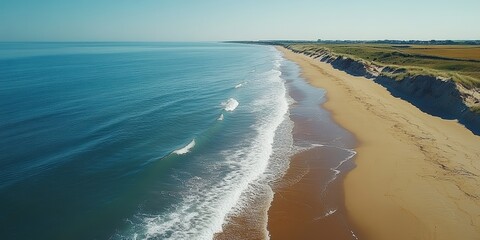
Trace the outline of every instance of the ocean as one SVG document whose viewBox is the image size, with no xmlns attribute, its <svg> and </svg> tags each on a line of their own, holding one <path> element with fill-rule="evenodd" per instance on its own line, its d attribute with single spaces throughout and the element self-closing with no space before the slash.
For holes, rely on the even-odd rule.
<svg viewBox="0 0 480 240">
<path fill-rule="evenodd" d="M 289 98 L 281 70 L 285 61 L 277 50 L 271 46 L 249 45 L 226 43 L 0 43 L 0 239 L 210 239 L 222 229 L 222 224 L 235 213 L 256 208 L 267 208 L 273 194 L 268 186 L 285 172 L 294 147 L 292 143 L 292 122 L 289 117 Z"/>
</svg>

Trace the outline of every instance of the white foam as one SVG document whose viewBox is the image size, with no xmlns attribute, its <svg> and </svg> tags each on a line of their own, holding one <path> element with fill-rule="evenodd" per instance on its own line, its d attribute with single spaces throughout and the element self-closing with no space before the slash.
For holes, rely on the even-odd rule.
<svg viewBox="0 0 480 240">
<path fill-rule="evenodd" d="M 358 240 L 358 237 L 353 233 L 355 232 L 351 231 L 352 236 L 357 240 Z"/>
<path fill-rule="evenodd" d="M 315 218 L 314 220 L 320 220 L 330 216 L 334 214 L 337 210 L 338 209 L 332 209 L 330 210 L 323 215 L 323 216 Z"/>
<path fill-rule="evenodd" d="M 354 157 L 356 155 L 356 151 L 352 150 L 353 149 L 349 149 L 338 147 L 336 147 L 336 148 L 344 150 L 350 153 L 350 155 L 340 162 L 336 167 L 331 169 L 333 171 L 338 175 L 341 172 L 338 169 L 347 161 Z M 336 179 L 336 176 L 335 177 Z"/>
<path fill-rule="evenodd" d="M 223 121 L 224 119 L 224 115 L 222 114 L 216 119 L 219 121 Z"/>
<path fill-rule="evenodd" d="M 235 87 L 236 89 L 242 87 L 243 85 L 241 82 L 239 85 L 238 83 Z"/>
<path fill-rule="evenodd" d="M 260 195 L 259 191 L 264 191 L 268 186 L 261 179 L 266 179 L 266 172 L 272 157 L 276 131 L 288 116 L 288 103 L 286 97 L 286 89 L 278 71 L 270 71 L 263 73 L 257 80 L 263 84 L 253 85 L 265 93 L 252 103 L 244 106 L 253 112 L 258 113 L 250 130 L 252 137 L 240 139 L 226 150 L 219 153 L 219 161 L 209 161 L 210 165 L 207 168 L 214 172 L 215 180 L 209 179 L 204 180 L 193 177 L 183 184 L 189 189 L 181 193 L 183 198 L 168 210 L 158 215 L 138 215 L 140 221 L 135 232 L 139 232 L 141 238 L 178 239 L 212 239 L 215 233 L 222 231 L 222 227 L 229 214 L 234 214 L 235 210 L 243 209 L 249 201 L 249 197 L 256 197 Z M 238 102 L 231 97 L 224 105 L 225 111 L 233 111 L 238 106 Z M 261 220 L 265 232 L 264 238 L 269 239 L 265 221 Z M 266 193 L 269 197 L 268 202 L 273 196 L 273 192 Z M 265 209 L 265 220 L 267 212 Z"/>
<path fill-rule="evenodd" d="M 233 111 L 238 107 L 239 103 L 236 99 L 232 98 L 231 98 L 227 100 L 228 101 L 221 104 L 223 105 L 225 110 L 228 111 Z"/>
<path fill-rule="evenodd" d="M 311 148 L 319 147 L 323 147 L 327 145 L 322 144 L 318 144 L 314 143 L 315 144 L 311 144 Z"/>
<path fill-rule="evenodd" d="M 349 152 L 350 155 L 343 160 L 335 167 L 330 169 L 331 170 L 335 173 L 334 174 L 333 178 L 328 181 L 323 190 L 322 193 L 323 194 L 325 193 L 328 187 L 333 181 L 337 179 L 338 175 L 342 172 L 339 169 L 343 164 L 353 158 L 357 153 L 357 152 L 352 149 L 350 149 L 334 146 L 329 146 L 325 145 L 328 147 L 332 147 L 344 150 L 348 152 Z"/>
<path fill-rule="evenodd" d="M 194 138 L 191 142 L 182 148 L 174 151 L 173 153 L 174 153 L 178 155 L 182 155 L 187 153 L 191 151 L 190 150 L 195 146 L 195 140 Z"/>
<path fill-rule="evenodd" d="M 250 147 L 244 151 L 228 155 L 232 165 L 239 161 L 247 162 L 248 171 L 242 170 L 241 174 L 247 174 L 248 178 L 243 178 L 236 188 L 231 203 L 231 209 L 228 213 L 226 220 L 231 216 L 235 216 L 240 213 L 245 213 L 254 217 L 257 224 L 264 223 L 258 226 L 263 232 L 263 239 L 270 239 L 267 227 L 268 211 L 270 204 L 273 199 L 273 193 L 270 184 L 275 181 L 284 174 L 288 168 L 290 151 L 293 147 L 293 137 L 291 133 L 293 129 L 293 122 L 290 121 L 288 109 L 289 103 L 287 92 L 279 68 L 282 59 L 279 52 L 274 49 L 277 57 L 274 63 L 274 68 L 265 73 L 266 77 L 262 77 L 262 81 L 270 83 L 266 87 L 264 95 L 251 104 L 252 112 L 259 112 L 262 117 L 259 123 L 253 126 L 257 129 L 259 136 L 249 143 Z M 255 215 L 263 212 L 263 216 Z M 264 204 L 258 204 L 259 199 Z M 275 136 L 278 134 L 282 136 Z"/>
<path fill-rule="evenodd" d="M 334 209 L 329 211 L 323 216 L 326 217 L 327 217 L 333 214 L 338 210 L 336 209 Z"/>
</svg>

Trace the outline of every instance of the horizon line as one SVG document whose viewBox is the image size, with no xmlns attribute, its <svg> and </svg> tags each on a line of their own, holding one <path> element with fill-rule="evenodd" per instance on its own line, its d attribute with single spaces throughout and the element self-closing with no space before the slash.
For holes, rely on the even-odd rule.
<svg viewBox="0 0 480 240">
<path fill-rule="evenodd" d="M 315 40 L 307 39 L 259 39 L 255 40 L 191 40 L 193 41 L 187 40 L 34 40 L 30 41 L 22 40 L 13 40 L 4 41 L 0 40 L 0 43 L 203 43 L 226 42 L 257 42 L 280 41 L 303 42 L 328 42 L 339 41 L 362 42 L 387 41 L 400 41 L 404 42 L 413 41 L 423 42 L 436 41 L 480 41 L 480 39 L 431 39 L 427 40 L 413 39 L 351 39 L 313 39 Z"/>
</svg>

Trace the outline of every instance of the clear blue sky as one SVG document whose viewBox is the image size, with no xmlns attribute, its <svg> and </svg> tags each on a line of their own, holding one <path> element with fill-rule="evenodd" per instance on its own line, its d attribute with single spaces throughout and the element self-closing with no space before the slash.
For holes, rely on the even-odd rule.
<svg viewBox="0 0 480 240">
<path fill-rule="evenodd" d="M 208 0 L 0 0 L 0 41 L 205 41 L 230 40 L 293 39 L 401 39 L 480 39 L 480 0 L 407 0 L 399 1 L 377 0 Z"/>
</svg>

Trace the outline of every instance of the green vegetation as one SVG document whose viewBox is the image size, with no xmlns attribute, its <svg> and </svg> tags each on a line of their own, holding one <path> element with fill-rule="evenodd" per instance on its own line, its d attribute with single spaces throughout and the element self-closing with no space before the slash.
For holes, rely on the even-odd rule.
<svg viewBox="0 0 480 240">
<path fill-rule="evenodd" d="M 404 49 L 405 52 L 413 54 L 417 54 L 442 57 L 457 59 L 474 60 L 480 60 L 480 46 L 465 45 L 451 46 L 423 46 L 413 45 L 408 48 Z"/>
<path fill-rule="evenodd" d="M 480 105 L 474 105 L 476 106 L 471 106 L 470 109 L 471 111 L 477 114 L 480 114 Z"/>
<path fill-rule="evenodd" d="M 329 50 L 337 55 L 349 57 L 357 60 L 371 62 L 381 66 L 387 66 L 393 69 L 400 70 L 392 73 L 383 73 L 391 77 L 400 80 L 407 76 L 418 75 L 429 75 L 442 77 L 452 79 L 469 89 L 480 87 L 480 46 L 472 45 L 403 45 L 381 44 L 331 44 L 303 43 L 301 44 L 289 44 L 289 47 L 295 50 L 313 54 L 322 50 Z"/>
</svg>

